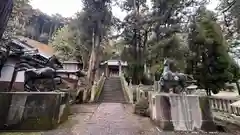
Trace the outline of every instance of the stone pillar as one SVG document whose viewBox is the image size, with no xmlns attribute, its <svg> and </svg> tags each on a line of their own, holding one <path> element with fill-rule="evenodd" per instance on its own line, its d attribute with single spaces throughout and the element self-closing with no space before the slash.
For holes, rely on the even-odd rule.
<svg viewBox="0 0 240 135">
<path fill-rule="evenodd" d="M 132 88 L 132 78 L 129 78 L 129 87 Z"/>
<path fill-rule="evenodd" d="M 163 95 L 157 94 L 159 95 L 156 95 L 153 101 L 153 116 L 152 114 L 154 122 L 163 130 L 168 131 L 174 131 L 173 122 L 172 124 L 171 109 L 170 102 L 168 96 L 169 95 Z"/>
<path fill-rule="evenodd" d="M 108 77 L 109 76 L 108 71 L 108 65 L 106 63 L 105 68 L 105 76 Z"/>
<path fill-rule="evenodd" d="M 186 88 L 187 90 L 187 94 L 191 94 L 196 91 L 198 86 L 194 85 L 191 85 Z"/>
<path fill-rule="evenodd" d="M 140 98 L 140 92 L 141 94 L 140 90 L 140 86 L 137 86 L 136 91 L 136 101 L 138 102 Z"/>
<path fill-rule="evenodd" d="M 144 67 L 144 73 L 147 73 L 147 66 L 145 62 Z"/>
<path fill-rule="evenodd" d="M 86 90 L 84 90 L 83 93 L 83 102 L 86 102 L 87 100 L 88 91 Z"/>
<path fill-rule="evenodd" d="M 94 85 L 92 86 L 91 93 L 91 97 L 90 102 L 94 102 L 96 93 L 97 86 L 97 82 L 94 82 Z"/>
<path fill-rule="evenodd" d="M 121 61 L 119 61 L 119 76 L 121 76 L 122 72 L 122 68 Z"/>
</svg>

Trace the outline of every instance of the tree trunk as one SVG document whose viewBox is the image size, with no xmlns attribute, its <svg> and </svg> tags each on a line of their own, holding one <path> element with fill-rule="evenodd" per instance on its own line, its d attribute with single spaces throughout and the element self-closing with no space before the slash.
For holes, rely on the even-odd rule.
<svg viewBox="0 0 240 135">
<path fill-rule="evenodd" d="M 1 38 L 4 32 L 7 25 L 7 23 L 11 14 L 13 7 L 13 0 L 2 0 L 0 6 L 0 38 Z"/>
<path fill-rule="evenodd" d="M 91 55 L 89 65 L 88 74 L 87 76 L 89 81 L 92 86 L 93 84 L 95 79 L 96 71 L 97 70 L 98 70 L 99 63 L 99 59 L 98 57 L 100 46 L 101 38 L 100 27 L 101 23 L 99 20 L 96 25 L 96 28 L 93 35 L 93 43 Z"/>
<path fill-rule="evenodd" d="M 89 61 L 88 57 L 86 57 L 82 56 L 83 70 L 85 71 L 88 67 L 88 61 Z"/>
<path fill-rule="evenodd" d="M 92 77 L 93 63 L 93 62 L 95 58 L 95 34 L 93 31 L 92 42 L 92 49 L 89 61 L 89 63 L 87 75 L 88 80 L 92 85 L 92 79 L 91 81 Z"/>
<path fill-rule="evenodd" d="M 238 81 L 236 81 L 237 91 L 238 89 L 238 93 L 240 96 L 240 87 Z"/>
<path fill-rule="evenodd" d="M 87 77 L 89 81 L 89 82 L 92 86 L 94 81 L 93 79 L 95 79 L 92 77 L 96 76 L 94 74 L 94 70 L 96 58 L 96 51 L 95 53 L 96 50 L 94 46 L 92 49 L 92 50 L 89 63 L 88 72 Z"/>
</svg>

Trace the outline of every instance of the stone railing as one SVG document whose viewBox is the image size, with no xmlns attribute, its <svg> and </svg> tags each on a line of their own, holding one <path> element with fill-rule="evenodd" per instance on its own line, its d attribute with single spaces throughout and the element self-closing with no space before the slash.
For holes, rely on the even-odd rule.
<svg viewBox="0 0 240 135">
<path fill-rule="evenodd" d="M 211 112 L 214 119 L 214 123 L 218 125 L 220 125 L 226 128 L 226 130 L 230 131 L 236 131 L 236 127 L 238 130 L 240 126 L 240 97 L 234 96 L 206 96 L 205 90 L 196 89 L 196 87 L 190 87 L 186 88 L 188 89 L 194 93 L 193 95 L 189 95 L 188 98 L 196 98 L 193 96 L 197 96 L 203 97 L 205 96 L 209 103 L 205 102 L 209 105 L 205 105 L 204 104 L 205 108 L 209 108 Z M 163 116 L 160 115 L 162 109 L 160 108 L 161 106 L 156 104 L 159 104 L 160 100 L 157 100 L 161 94 L 163 96 L 164 93 L 159 93 L 160 87 L 160 86 L 159 82 L 155 81 L 153 86 L 154 91 L 149 91 L 148 94 L 149 106 L 150 116 L 154 121 L 157 120 Z M 138 94 L 138 97 L 141 97 L 142 94 Z M 139 93 L 142 93 L 143 89 L 142 91 L 141 88 Z M 161 120 L 157 121 L 158 125 Z M 161 103 L 163 107 L 164 103 Z M 172 98 L 174 97 L 169 96 Z M 160 124 L 163 125 L 165 124 Z"/>
<path fill-rule="evenodd" d="M 154 91 L 159 91 L 160 89 L 160 85 L 159 81 L 154 81 L 154 85 L 153 88 L 154 86 Z"/>
<path fill-rule="evenodd" d="M 127 98 L 129 103 L 133 103 L 134 100 L 133 99 L 134 95 L 133 97 L 133 90 L 131 82 L 130 82 L 128 86 L 128 83 L 126 81 L 125 76 L 124 78 L 123 74 L 121 74 L 120 77 L 122 87 L 124 92 L 127 97 L 125 98 Z"/>
<path fill-rule="evenodd" d="M 233 103 L 238 101 L 239 99 L 240 101 L 240 98 L 238 97 L 221 97 L 223 96 L 219 97 L 213 96 L 211 97 L 209 97 L 210 104 L 213 111 L 226 113 L 233 114 L 237 116 L 240 116 L 240 105 L 238 106 L 231 105 L 233 104 Z"/>
<path fill-rule="evenodd" d="M 95 81 L 93 87 L 92 85 L 91 96 L 90 102 L 92 102 L 97 101 L 99 97 L 102 90 L 103 86 L 105 82 L 106 77 L 105 77 L 104 73 L 103 73 L 98 81 Z"/>
<path fill-rule="evenodd" d="M 136 89 L 136 101 L 138 101 L 142 98 L 149 98 L 149 93 L 155 92 L 154 91 L 154 90 L 153 86 L 147 85 L 141 85 L 141 84 L 137 86 Z"/>
</svg>

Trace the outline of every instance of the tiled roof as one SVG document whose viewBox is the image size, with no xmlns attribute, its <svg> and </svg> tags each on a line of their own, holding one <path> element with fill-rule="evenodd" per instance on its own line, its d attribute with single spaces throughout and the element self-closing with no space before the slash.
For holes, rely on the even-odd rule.
<svg viewBox="0 0 240 135">
<path fill-rule="evenodd" d="M 119 65 L 119 63 L 120 61 L 122 66 L 127 66 L 128 65 L 127 62 L 126 62 L 119 60 L 107 60 L 109 61 L 102 62 L 100 65 L 108 64 L 110 66 L 115 66 Z"/>
<path fill-rule="evenodd" d="M 31 46 L 36 49 L 38 49 L 38 50 L 40 54 L 45 56 L 48 57 L 52 57 L 50 56 L 54 55 L 54 49 L 50 46 L 39 42 L 25 37 L 20 36 L 16 38 L 20 39 L 21 41 L 25 41 L 25 43 Z"/>
<path fill-rule="evenodd" d="M 81 62 L 75 61 L 64 61 L 61 63 L 66 64 L 81 64 Z"/>
</svg>

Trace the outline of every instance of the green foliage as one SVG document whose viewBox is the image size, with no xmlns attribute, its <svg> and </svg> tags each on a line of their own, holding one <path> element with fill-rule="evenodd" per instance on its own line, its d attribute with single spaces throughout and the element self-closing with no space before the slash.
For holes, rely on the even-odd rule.
<svg viewBox="0 0 240 135">
<path fill-rule="evenodd" d="M 76 59 L 76 57 L 74 55 L 74 54 L 76 50 L 76 43 L 75 45 L 76 40 L 73 39 L 73 34 L 70 30 L 68 25 L 67 25 L 57 31 L 55 35 L 53 36 L 51 41 L 50 42 L 50 46 L 51 44 L 56 51 L 57 51 L 57 55 L 61 60 L 65 61 L 73 59 L 72 60 Z"/>
<path fill-rule="evenodd" d="M 85 68 L 87 67 L 92 49 L 92 44 L 93 44 L 92 40 L 93 36 L 93 24 L 92 20 L 89 20 L 89 13 L 85 11 L 83 11 L 76 14 L 76 18 L 75 18 L 69 22 L 69 24 L 58 30 L 53 37 L 50 42 L 50 44 L 54 47 L 57 52 L 58 56 L 63 60 L 75 60 L 83 62 Z M 108 41 L 103 39 L 101 42 L 101 45 L 98 51 L 98 56 L 100 60 L 106 60 L 110 58 L 112 54 L 113 47 L 109 45 Z"/>
<path fill-rule="evenodd" d="M 218 10 L 223 14 L 220 14 L 224 16 L 224 20 L 223 22 L 225 26 L 226 30 L 227 33 L 226 33 L 229 38 L 233 38 L 234 34 L 234 33 L 238 33 L 239 35 L 240 29 L 240 15 L 238 14 L 240 11 L 240 1 L 236 0 L 220 0 L 220 4 L 218 8 Z"/>
<path fill-rule="evenodd" d="M 237 64 L 235 60 L 231 59 L 231 65 L 229 71 L 230 72 L 234 75 L 233 76 L 232 80 L 229 81 L 233 83 L 234 83 L 238 81 L 240 78 L 240 68 L 238 64 Z"/>
<path fill-rule="evenodd" d="M 195 69 L 193 73 L 195 78 L 198 82 L 201 87 L 212 90 L 213 93 L 218 93 L 224 86 L 226 82 L 233 80 L 234 75 L 231 71 L 232 60 L 227 51 L 227 45 L 224 37 L 221 31 L 220 27 L 216 22 L 213 13 L 204 9 L 199 10 L 196 19 L 193 23 L 191 27 L 191 31 L 189 34 L 189 48 L 194 52 L 194 56 L 192 57 Z"/>
<path fill-rule="evenodd" d="M 176 60 L 177 64 L 177 68 L 178 66 L 182 71 L 185 67 L 184 68 L 185 62 L 184 63 L 185 58 L 185 53 L 189 52 L 188 51 L 188 48 L 186 43 L 182 42 L 186 39 L 181 38 L 180 36 L 184 34 L 173 34 L 173 35 L 169 37 L 159 41 L 149 41 L 149 45 L 148 52 L 149 55 L 148 60 L 147 62 L 151 65 L 160 64 L 162 63 L 164 58 L 168 57 Z"/>
<path fill-rule="evenodd" d="M 86 14 L 85 18 L 87 19 L 87 25 L 85 22 L 84 24 L 86 28 L 90 29 L 96 34 L 99 36 L 100 36 L 101 40 L 107 35 L 110 29 L 111 24 L 112 26 L 112 21 L 111 2 L 110 0 L 97 0 L 99 1 L 91 0 L 83 0 L 83 10 Z"/>
<path fill-rule="evenodd" d="M 126 60 L 131 66 L 142 65 L 146 63 L 149 67 L 162 64 L 164 57 L 171 57 L 177 60 L 177 65 L 179 69 L 183 71 L 185 67 L 185 55 L 188 51 L 188 47 L 185 41 L 186 40 L 183 27 L 187 24 L 184 20 L 188 20 L 191 13 L 186 10 L 188 7 L 194 8 L 198 8 L 199 5 L 204 5 L 204 2 L 200 2 L 197 0 L 182 0 L 178 1 L 174 0 L 163 0 L 159 1 L 155 0 L 151 0 L 152 4 L 151 12 L 147 5 L 146 0 L 136 0 L 134 4 L 133 1 L 129 0 L 125 0 L 120 4 L 122 9 L 127 11 L 128 13 L 124 20 L 123 25 L 123 29 L 122 38 L 125 42 L 125 47 L 122 52 L 122 59 Z M 136 76 L 140 76 L 144 73 L 136 72 Z M 133 69 L 138 69 L 137 67 L 133 67 L 132 66 L 132 71 L 138 71 Z"/>
<path fill-rule="evenodd" d="M 136 63 L 128 63 L 128 73 L 130 77 L 131 75 L 132 80 L 132 84 L 140 84 L 141 79 L 142 80 L 144 73 L 144 66 L 142 65 L 140 65 Z"/>
<path fill-rule="evenodd" d="M 141 83 L 144 85 L 153 85 L 154 84 L 154 80 L 153 80 L 150 78 L 145 74 L 144 74 L 141 79 Z"/>
<path fill-rule="evenodd" d="M 65 23 L 67 19 L 58 14 L 50 16 L 40 11 L 41 10 L 33 9 L 32 6 L 28 3 L 31 1 L 27 0 L 14 0 L 13 10 L 10 18 L 8 22 L 8 25 L 4 34 L 6 36 L 12 37 L 13 36 L 25 36 L 27 37 L 41 42 L 47 44 L 49 39 L 56 31 L 59 28 Z"/>
<path fill-rule="evenodd" d="M 24 15 L 24 8 L 28 7 L 29 0 L 14 0 L 13 4 L 13 8 L 11 16 L 8 22 L 8 24 L 6 30 L 4 34 L 4 36 L 8 36 L 12 37 L 10 36 L 20 35 L 24 35 L 25 30 L 24 25 L 20 23 L 20 21 L 25 22 L 29 19 L 26 15 L 25 13 Z"/>
</svg>

